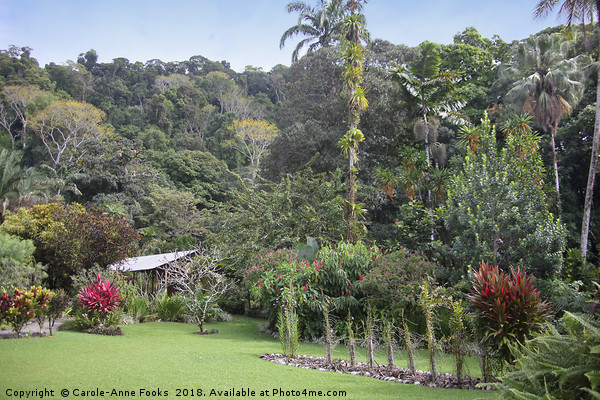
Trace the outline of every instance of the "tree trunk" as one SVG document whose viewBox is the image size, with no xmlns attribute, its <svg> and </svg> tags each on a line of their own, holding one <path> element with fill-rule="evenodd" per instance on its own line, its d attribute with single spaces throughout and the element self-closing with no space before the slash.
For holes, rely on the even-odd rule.
<svg viewBox="0 0 600 400">
<path fill-rule="evenodd" d="M 430 175 L 431 165 L 429 145 L 429 127 L 426 113 L 424 116 L 425 128 L 425 147 L 427 166 L 427 171 L 426 182 L 428 194 L 429 210 L 430 217 L 431 221 L 431 241 L 433 242 L 435 239 L 435 231 L 433 219 L 433 208 L 432 191 L 430 185 Z"/>
<path fill-rule="evenodd" d="M 581 235 L 581 256 L 582 262 L 586 260 L 587 256 L 589 229 L 590 220 L 593 201 L 593 197 L 599 152 L 600 142 L 600 68 L 598 71 L 597 95 L 596 106 L 596 113 L 591 155 L 589 172 L 585 198 Z M 600 50 L 599 52 L 599 60 L 600 58 Z"/>
<path fill-rule="evenodd" d="M 348 187 L 347 221 L 348 225 L 347 238 L 350 243 L 356 243 L 357 239 L 356 230 L 356 219 L 357 221 L 355 205 L 356 201 L 356 187 L 355 182 L 356 178 L 355 169 L 355 149 L 351 149 L 349 156 Z"/>
<path fill-rule="evenodd" d="M 557 127 L 553 126 L 551 129 L 550 135 L 552 150 L 553 160 L 553 164 L 555 179 L 555 183 L 558 202 L 560 205 L 560 191 L 559 176 L 558 171 L 557 158 L 555 142 L 555 135 Z"/>
</svg>

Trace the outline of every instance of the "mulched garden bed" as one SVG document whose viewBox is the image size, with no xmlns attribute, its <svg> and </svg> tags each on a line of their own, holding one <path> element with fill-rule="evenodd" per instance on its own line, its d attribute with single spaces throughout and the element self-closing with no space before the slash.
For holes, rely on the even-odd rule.
<svg viewBox="0 0 600 400">
<path fill-rule="evenodd" d="M 466 389 L 493 390 L 491 386 L 476 387 L 476 385 L 484 382 L 480 379 L 464 376 L 460 384 L 455 376 L 447 373 L 438 375 L 437 379 L 433 380 L 430 372 L 421 371 L 417 371 L 413 374 L 407 369 L 397 367 L 391 370 L 386 366 L 381 366 L 377 365 L 372 369 L 365 363 L 357 363 L 353 368 L 347 360 L 334 359 L 331 366 L 326 365 L 325 358 L 323 357 L 300 356 L 292 359 L 280 354 L 266 354 L 259 357 L 262 359 L 279 364 L 293 366 L 308 369 L 314 369 L 322 371 L 329 371 L 354 375 L 360 375 L 382 380 L 407 384 L 422 385 L 428 387 L 432 387 L 456 389 Z"/>
</svg>

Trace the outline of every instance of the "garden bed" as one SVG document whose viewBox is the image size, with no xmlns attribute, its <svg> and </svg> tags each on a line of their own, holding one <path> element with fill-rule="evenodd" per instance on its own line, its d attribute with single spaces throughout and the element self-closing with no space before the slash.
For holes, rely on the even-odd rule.
<svg viewBox="0 0 600 400">
<path fill-rule="evenodd" d="M 478 387 L 477 385 L 484 382 L 481 379 L 464 376 L 459 384 L 457 377 L 448 373 L 439 373 L 437 379 L 433 380 L 430 372 L 422 371 L 417 371 L 413 374 L 410 370 L 396 367 L 390 370 L 387 366 L 376 365 L 372 369 L 365 363 L 356 363 L 354 367 L 350 366 L 350 362 L 345 360 L 338 359 L 334 359 L 331 365 L 327 365 L 324 357 L 298 356 L 295 358 L 289 358 L 281 354 L 266 354 L 259 357 L 262 359 L 275 363 L 308 369 L 312 369 L 372 377 L 376 379 L 406 384 L 421 385 L 426 387 L 456 389 L 468 389 L 491 390 L 492 386 L 486 386 Z"/>
</svg>

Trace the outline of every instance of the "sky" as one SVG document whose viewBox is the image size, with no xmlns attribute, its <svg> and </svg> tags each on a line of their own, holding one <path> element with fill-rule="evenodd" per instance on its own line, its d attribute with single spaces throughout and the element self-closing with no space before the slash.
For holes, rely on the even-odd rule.
<svg viewBox="0 0 600 400">
<path fill-rule="evenodd" d="M 65 64 L 91 49 L 96 50 L 100 62 L 110 62 L 115 58 L 123 57 L 132 62 L 159 59 L 164 62 L 188 60 L 191 56 L 200 55 L 214 61 L 228 61 L 234 70 L 241 72 L 249 65 L 268 71 L 277 64 L 290 65 L 292 52 L 298 40 L 286 42 L 284 49 L 279 49 L 279 41 L 284 31 L 297 23 L 298 14 L 289 14 L 286 9 L 289 0 L 7 0 L 0 0 L 0 49 L 7 50 L 11 45 L 32 47 L 32 55 L 42 67 L 47 63 Z M 363 10 L 371 37 L 409 46 L 415 46 L 426 40 L 442 44 L 451 44 L 454 35 L 473 25 L 484 37 L 490 38 L 497 33 L 505 42 L 522 39 L 543 29 L 563 22 L 552 15 L 542 20 L 533 20 L 533 9 L 537 0 L 506 0 L 502 2 L 466 0 L 420 0 L 415 1 L 391 0 L 369 0 Z M 306 4 L 316 5 L 318 0 L 304 0 Z"/>
</svg>

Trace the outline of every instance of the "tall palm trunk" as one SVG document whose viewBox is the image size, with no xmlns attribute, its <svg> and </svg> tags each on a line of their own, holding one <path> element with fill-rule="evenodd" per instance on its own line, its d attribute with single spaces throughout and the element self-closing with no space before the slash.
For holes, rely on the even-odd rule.
<svg viewBox="0 0 600 400">
<path fill-rule="evenodd" d="M 425 148 L 427 167 L 427 172 L 426 181 L 428 194 L 429 210 L 431 222 L 431 241 L 433 242 L 435 239 L 435 230 L 433 222 L 433 201 L 432 192 L 430 184 L 430 173 L 431 165 L 429 145 L 429 125 L 427 117 L 427 114 L 424 114 L 425 130 Z"/>
<path fill-rule="evenodd" d="M 593 202 L 593 196 L 596 174 L 598 166 L 598 160 L 600 144 L 600 68 L 598 71 L 597 81 L 596 114 L 595 119 L 594 134 L 593 138 L 589 172 L 585 198 L 582 224 L 581 239 L 581 258 L 584 262 L 587 257 L 589 231 L 589 227 L 591 215 L 591 210 Z M 596 1 L 597 18 L 600 23 L 600 0 Z M 599 49 L 599 60 L 600 58 L 600 47 Z"/>
<path fill-rule="evenodd" d="M 585 198 L 582 224 L 581 239 L 581 258 L 584 262 L 587 257 L 589 229 L 595 182 L 595 179 L 598 166 L 598 161 L 600 142 L 600 68 L 598 74 L 597 99 L 596 113 L 591 155 L 589 172 Z"/>
<path fill-rule="evenodd" d="M 560 188 L 558 168 L 557 160 L 557 156 L 555 142 L 555 135 L 557 127 L 554 123 L 550 130 L 550 135 L 552 151 L 553 159 L 553 164 L 555 179 L 555 183 L 557 196 L 557 200 L 560 205 Z"/>
</svg>

